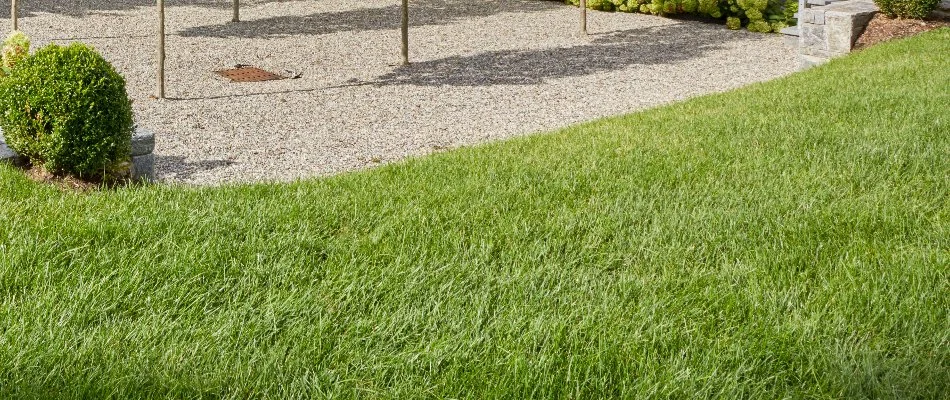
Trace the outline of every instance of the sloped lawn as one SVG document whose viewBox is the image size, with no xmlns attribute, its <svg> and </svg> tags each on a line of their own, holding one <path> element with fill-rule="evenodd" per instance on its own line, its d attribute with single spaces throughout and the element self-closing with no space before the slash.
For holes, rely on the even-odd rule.
<svg viewBox="0 0 950 400">
<path fill-rule="evenodd" d="M 537 136 L 437 155 L 368 171 L 300 183 L 212 188 L 161 186 L 77 194 L 35 184 L 10 167 L 0 167 L 0 398 L 580 398 L 938 398 L 950 391 L 950 67 L 950 28 L 887 44 L 781 80 Z"/>
</svg>

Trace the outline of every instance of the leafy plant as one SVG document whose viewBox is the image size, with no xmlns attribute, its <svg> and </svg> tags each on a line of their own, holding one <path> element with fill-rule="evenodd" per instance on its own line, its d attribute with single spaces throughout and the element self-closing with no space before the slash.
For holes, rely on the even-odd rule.
<svg viewBox="0 0 950 400">
<path fill-rule="evenodd" d="M 726 25 L 729 29 L 736 30 L 740 29 L 741 27 L 741 20 L 737 17 L 728 17 L 727 20 Z"/>
<path fill-rule="evenodd" d="M 28 56 L 31 44 L 29 37 L 20 31 L 12 31 L 4 41 L 2 51 L 2 66 L 0 66 L 0 76 L 4 76 L 8 75 L 13 67 L 20 61 Z"/>
<path fill-rule="evenodd" d="M 881 12 L 890 17 L 922 19 L 927 18 L 936 8 L 941 0 L 874 0 L 875 4 L 880 8 Z"/>
<path fill-rule="evenodd" d="M 664 16 L 678 14 L 693 14 L 717 18 L 725 18 L 727 27 L 731 29 L 739 29 L 745 24 L 750 31 L 763 32 L 778 31 L 786 26 L 795 24 L 794 15 L 797 11 L 798 3 L 794 0 L 587 0 L 587 6 L 591 9 L 605 11 L 636 12 Z M 579 0 L 564 0 L 567 4 L 578 5 Z"/>
<path fill-rule="evenodd" d="M 797 25 L 797 20 L 794 15 L 798 12 L 799 7 L 799 3 L 796 1 L 787 1 L 784 6 L 783 12 L 783 16 L 787 27 Z"/>
<path fill-rule="evenodd" d="M 91 48 L 78 43 L 67 46 L 50 45 L 17 62 L 8 76 L 0 81 L 0 123 L 9 146 L 15 151 L 54 173 L 67 173 L 86 177 L 99 176 L 117 164 L 127 160 L 129 156 L 133 119 L 131 101 L 126 94 L 125 81 L 110 64 Z"/>
</svg>

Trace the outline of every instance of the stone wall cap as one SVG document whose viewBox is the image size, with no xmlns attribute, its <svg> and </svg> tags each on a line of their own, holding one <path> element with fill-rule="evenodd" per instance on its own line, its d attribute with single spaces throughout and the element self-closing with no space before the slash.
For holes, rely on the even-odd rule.
<svg viewBox="0 0 950 400">
<path fill-rule="evenodd" d="M 131 156 L 137 156 L 149 154 L 154 151 L 155 143 L 155 135 L 151 130 L 141 127 L 136 127 L 132 139 Z"/>
<path fill-rule="evenodd" d="M 845 16 L 873 14 L 874 13 L 879 12 L 879 8 L 871 1 L 859 0 L 849 0 L 828 5 L 820 8 L 829 16 Z"/>
</svg>

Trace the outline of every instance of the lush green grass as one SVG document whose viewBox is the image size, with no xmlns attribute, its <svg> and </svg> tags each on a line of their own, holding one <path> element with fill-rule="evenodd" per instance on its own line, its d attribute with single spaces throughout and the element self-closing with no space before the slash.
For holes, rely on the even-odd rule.
<svg viewBox="0 0 950 400">
<path fill-rule="evenodd" d="M 325 397 L 624 398 L 940 398 L 950 390 L 950 63 L 950 29 L 884 45 L 786 79 L 539 136 L 442 154 L 370 171 L 293 184 L 211 188 L 153 187 L 84 194 L 65 193 L 32 183 L 7 166 L 0 173 L 0 398 L 320 398 Z"/>
</svg>

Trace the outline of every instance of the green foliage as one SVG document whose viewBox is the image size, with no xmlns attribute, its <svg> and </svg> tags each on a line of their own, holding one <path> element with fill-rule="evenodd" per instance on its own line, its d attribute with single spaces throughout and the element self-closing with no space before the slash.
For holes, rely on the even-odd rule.
<svg viewBox="0 0 950 400">
<path fill-rule="evenodd" d="M 609 0 L 587 0 L 587 7 L 593 10 L 608 11 L 608 4 L 611 4 Z"/>
<path fill-rule="evenodd" d="M 797 11 L 798 3 L 794 0 L 588 0 L 587 4 L 589 9 L 605 11 L 636 12 L 664 16 L 679 14 L 693 14 L 715 18 L 725 18 L 726 25 L 731 29 L 740 29 L 744 23 L 748 26 L 750 31 L 763 32 L 778 31 L 786 26 L 795 24 L 793 15 Z M 567 4 L 578 5 L 578 0 L 564 0 Z"/>
<path fill-rule="evenodd" d="M 767 33 L 772 31 L 772 26 L 767 21 L 761 20 L 751 21 L 747 24 L 747 29 L 752 32 L 756 32 Z"/>
<path fill-rule="evenodd" d="M 741 20 L 737 17 L 728 17 L 727 20 L 726 24 L 728 28 L 733 30 L 737 30 L 741 28 Z"/>
<path fill-rule="evenodd" d="M 686 13 L 695 13 L 698 9 L 698 0 L 683 0 L 681 4 L 681 9 Z"/>
<path fill-rule="evenodd" d="M 129 157 L 133 117 L 130 100 L 126 93 L 124 80 L 107 61 L 89 47 L 77 43 L 64 47 L 51 44 L 19 62 L 11 71 L 10 75 L 0 81 L 0 120 L 8 145 L 17 152 L 53 173 L 67 173 L 83 176 L 97 176 Z"/>
<path fill-rule="evenodd" d="M 745 14 L 749 21 L 763 21 L 764 17 L 761 11 L 753 8 L 754 9 L 749 9 L 745 10 Z"/>
<path fill-rule="evenodd" d="M 715 18 L 720 18 L 723 16 L 722 11 L 719 6 L 719 0 L 699 0 L 699 6 L 698 13 L 707 15 L 711 16 Z"/>
<path fill-rule="evenodd" d="M 797 25 L 797 20 L 794 15 L 798 12 L 799 6 L 798 1 L 787 1 L 783 10 L 783 15 L 785 22 L 787 26 L 793 26 Z"/>
<path fill-rule="evenodd" d="M 12 31 L 4 41 L 2 51 L 2 65 L 0 65 L 0 76 L 4 76 L 8 75 L 14 66 L 28 56 L 31 44 L 29 37 L 20 31 Z"/>
<path fill-rule="evenodd" d="M 874 0 L 875 4 L 880 8 L 881 12 L 890 17 L 895 18 L 895 17 L 921 19 L 927 18 L 936 8 L 941 0 Z"/>
<path fill-rule="evenodd" d="M 946 399 L 950 389 L 950 156 L 950 123 L 946 110 L 950 84 L 950 28 L 876 46 L 787 77 L 723 93 L 498 143 L 469 147 L 361 172 L 284 184 L 230 185 L 212 188 L 158 185 L 75 195 L 32 182 L 8 166 L 0 167 L 0 399 L 256 399 L 754 399 Z"/>
</svg>

